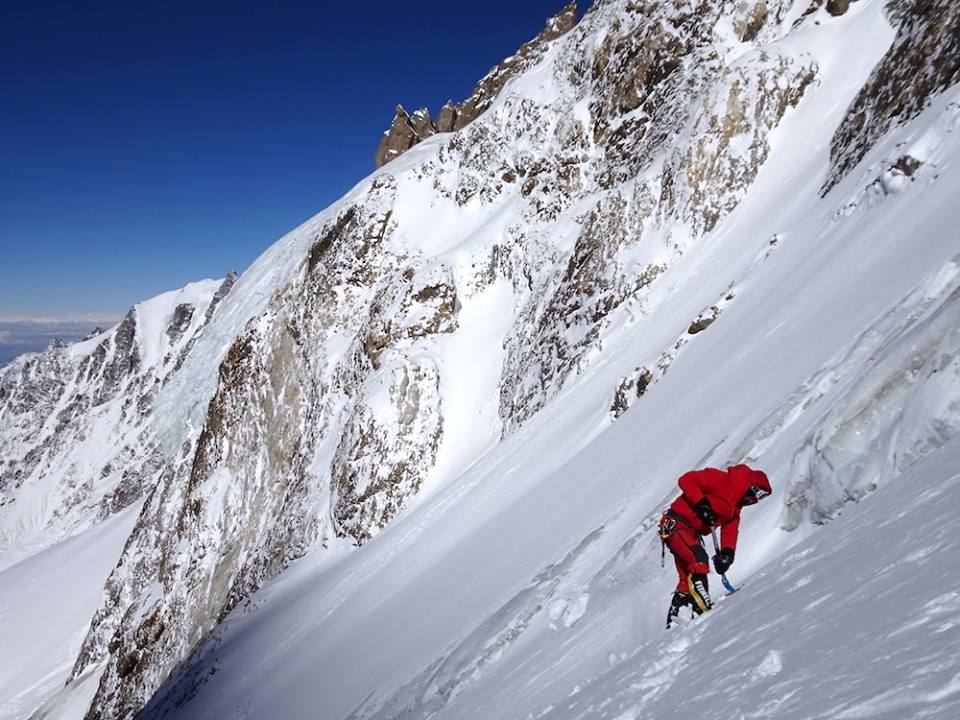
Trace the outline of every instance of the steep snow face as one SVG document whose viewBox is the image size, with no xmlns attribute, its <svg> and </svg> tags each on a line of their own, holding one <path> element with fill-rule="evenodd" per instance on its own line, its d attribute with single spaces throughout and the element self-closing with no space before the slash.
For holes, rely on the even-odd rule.
<svg viewBox="0 0 960 720">
<path fill-rule="evenodd" d="M 709 245 L 676 261 L 650 289 L 647 313 L 627 314 L 603 336 L 607 349 L 576 385 L 478 466 L 357 554 L 333 568 L 305 568 L 258 597 L 264 612 L 236 612 L 165 697 L 172 704 L 200 693 L 176 712 L 202 715 L 242 707 L 253 715 L 281 707 L 293 717 L 320 706 L 333 717 L 500 716 L 542 711 L 629 648 L 621 636 L 627 626 L 632 643 L 641 642 L 660 626 L 669 580 L 654 567 L 651 527 L 677 473 L 693 465 L 750 458 L 784 479 L 807 437 L 862 436 L 865 422 L 877 436 L 910 438 L 909 447 L 936 446 L 950 434 L 951 402 L 932 403 L 926 385 L 956 362 L 949 335 L 956 243 L 946 206 L 957 189 L 957 178 L 942 171 L 956 155 L 956 98 L 944 95 L 921 118 L 876 146 L 858 171 L 823 202 L 818 196 L 827 161 L 837 92 L 855 93 L 857 78 L 823 78 L 823 90 L 784 126 L 779 150 L 729 224 L 719 223 Z M 766 546 L 746 546 L 737 570 L 746 573 L 796 540 L 776 533 L 777 523 L 821 522 L 838 509 L 827 487 L 805 494 L 822 508 L 796 517 L 802 494 L 779 486 L 775 501 L 751 516 L 753 537 L 768 537 Z M 666 358 L 641 401 L 594 441 L 617 376 L 643 357 Z M 847 34 L 890 39 L 875 5 L 805 36 L 821 67 L 829 66 L 828 48 Z M 927 168 L 907 177 L 895 166 L 902 150 L 916 148 Z M 859 496 L 863 474 L 850 471 L 830 477 L 843 494 Z M 242 681 L 253 665 L 262 682 L 246 690 Z M 904 387 L 886 391 L 904 366 L 910 376 Z M 883 463 L 873 482 L 894 476 L 897 466 Z M 277 637 L 286 638 L 282 655 L 266 651 Z M 637 488 L 637 467 L 648 480 Z M 867 58 L 859 82 L 870 72 Z"/>
<path fill-rule="evenodd" d="M 165 461 L 157 447 L 152 421 L 152 405 L 157 392 L 180 364 L 232 283 L 232 277 L 224 281 L 203 281 L 135 305 L 117 327 L 70 346 L 53 345 L 43 352 L 21 356 L 0 372 L 0 569 L 31 554 L 94 525 L 138 500 L 154 483 Z"/>
<path fill-rule="evenodd" d="M 718 717 L 775 718 L 784 720 L 816 718 L 952 718 L 960 714 L 960 634 L 958 585 L 944 571 L 943 560 L 958 551 L 953 512 L 960 500 L 960 449 L 955 442 L 909 470 L 896 486 L 884 489 L 828 528 L 786 553 L 752 578 L 741 594 L 725 597 L 711 615 L 609 659 L 610 667 L 568 686 L 568 695 L 533 715 L 548 720 L 612 720 L 687 717 L 692 694 Z"/>
<path fill-rule="evenodd" d="M 956 233 L 947 208 L 957 192 L 957 97 L 951 86 L 885 135 L 847 141 L 837 128 L 897 36 L 879 3 L 698 3 L 607 0 L 519 69 L 484 114 L 459 132 L 434 134 L 382 168 L 337 203 L 272 246 L 236 283 L 154 401 L 155 436 L 167 453 L 74 666 L 72 688 L 85 697 L 97 682 L 90 718 L 134 715 L 192 652 L 149 711 L 181 715 L 324 716 L 345 718 L 526 716 L 560 700 L 562 682 L 594 675 L 610 655 L 659 631 L 669 578 L 655 566 L 652 527 L 678 473 L 693 466 L 752 460 L 774 476 L 776 494 L 752 515 L 751 533 L 765 541 L 738 552 L 738 572 L 749 573 L 874 487 L 950 440 L 954 431 Z M 304 554 L 312 555 L 244 604 L 261 585 Z M 860 164 L 836 165 L 850 143 L 857 144 Z M 652 613 L 633 611 L 640 585 Z"/>
<path fill-rule="evenodd" d="M 565 391 L 467 471 L 406 513 L 360 551 L 330 560 L 318 555 L 304 559 L 231 612 L 147 708 L 146 717 L 264 716 L 353 718 L 670 717 L 689 714 L 689 695 L 700 688 L 724 716 L 872 716 L 899 689 L 888 716 L 953 717 L 956 704 L 957 629 L 948 616 L 960 582 L 944 565 L 951 552 L 949 512 L 956 489 L 955 384 L 954 306 L 958 275 L 953 199 L 960 190 L 960 175 L 946 170 L 960 155 L 955 89 L 934 99 L 919 117 L 885 136 L 831 195 L 820 198 L 832 128 L 819 124 L 832 98 L 811 96 L 782 127 L 783 138 L 818 138 L 816 158 L 793 142 L 776 143 L 756 189 L 698 252 L 685 254 L 652 289 L 658 310 L 619 323 L 604 335 L 605 352 Z M 655 524 L 684 469 L 748 460 L 769 471 L 774 495 L 746 512 L 732 580 L 744 586 L 712 614 L 670 636 L 662 627 L 676 573 L 660 566 Z M 672 364 L 613 422 L 608 407 L 618 381 L 636 363 L 665 351 L 674 352 Z M 925 147 L 925 168 L 887 194 L 875 186 L 903 150 Z M 798 460 L 810 442 L 825 453 L 814 481 Z M 719 296 L 717 319 L 694 334 L 690 321 Z M 821 32 L 862 30 L 847 16 Z M 837 495 L 866 501 L 856 508 L 836 502 Z M 884 21 L 863 9 L 858 23 Z M 824 531 L 817 526 L 841 513 Z"/>
</svg>

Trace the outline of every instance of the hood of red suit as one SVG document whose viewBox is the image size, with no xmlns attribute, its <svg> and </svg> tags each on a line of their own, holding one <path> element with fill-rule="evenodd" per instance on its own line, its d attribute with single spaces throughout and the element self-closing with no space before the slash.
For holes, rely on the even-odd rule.
<svg viewBox="0 0 960 720">
<path fill-rule="evenodd" d="M 731 482 L 738 492 L 739 496 L 744 495 L 751 486 L 756 486 L 762 489 L 767 493 L 771 493 L 772 489 L 768 477 L 764 472 L 752 468 L 743 464 L 728 467 L 728 473 Z"/>
</svg>

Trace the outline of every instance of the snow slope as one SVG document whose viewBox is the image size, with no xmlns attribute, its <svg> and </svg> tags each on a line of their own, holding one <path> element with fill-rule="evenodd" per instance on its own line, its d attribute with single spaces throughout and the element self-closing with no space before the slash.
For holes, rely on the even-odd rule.
<svg viewBox="0 0 960 720">
<path fill-rule="evenodd" d="M 0 571 L 0 648 L 0 719 L 15 720 L 25 717 L 62 688 L 70 672 L 94 612 L 101 602 L 103 582 L 115 565 L 140 508 L 136 503 L 95 527 L 50 547 Z"/>
<path fill-rule="evenodd" d="M 960 504 L 960 445 L 953 443 L 914 466 L 894 485 L 882 489 L 753 576 L 740 593 L 723 598 L 715 612 L 676 631 L 643 644 L 625 658 L 617 657 L 613 668 L 569 688 L 571 696 L 533 715 L 551 720 L 664 718 L 688 717 L 691 698 L 718 718 L 838 719 L 956 718 L 960 713 L 960 590 L 955 577 L 953 559 L 959 550 L 954 511 Z"/>
<path fill-rule="evenodd" d="M 604 336 L 604 353 L 577 383 L 453 482 L 420 502 L 357 553 L 305 558 L 234 611 L 147 710 L 147 717 L 326 717 L 331 718 L 672 717 L 708 662 L 716 666 L 702 678 L 703 698 L 724 717 L 797 717 L 872 717 L 895 676 L 905 689 L 888 715 L 922 709 L 932 717 L 954 717 L 958 637 L 946 615 L 960 592 L 960 580 L 947 569 L 957 446 L 939 451 L 959 418 L 956 304 L 960 295 L 960 241 L 951 204 L 960 191 L 957 91 L 943 95 L 918 119 L 889 134 L 832 194 L 820 198 L 830 132 L 817 124 L 833 101 L 826 95 L 801 107 L 784 125 L 751 194 L 698 252 L 681 258 L 650 293 L 650 314 L 627 321 Z M 654 524 L 684 469 L 747 459 L 769 471 L 775 490 L 771 499 L 745 512 L 742 543 L 732 575 L 746 587 L 701 622 L 665 637 L 662 625 L 675 575 L 661 568 Z M 684 348 L 667 372 L 612 426 L 607 409 L 616 379 L 679 336 Z M 907 150 L 922 155 L 930 170 L 887 191 L 881 189 L 890 159 Z M 688 320 L 732 287 L 735 295 L 709 330 L 685 338 Z M 890 488 L 851 513 L 844 504 L 886 483 Z M 810 456 L 835 468 L 826 481 L 811 470 Z M 823 612 L 804 621 L 804 608 L 820 601 Z M 825 531 L 811 524 L 840 514 Z M 850 683 L 839 682 L 827 672 L 849 672 Z M 903 639 L 911 622 L 919 629 L 917 638 Z M 882 553 L 880 538 L 897 539 Z M 822 681 L 827 690 L 806 701 Z M 864 634 L 886 623 L 886 634 Z M 820 642 L 827 662 L 812 652 Z"/>
<path fill-rule="evenodd" d="M 850 503 L 897 490 L 960 435 L 960 248 L 954 204 L 960 190 L 960 94 L 938 54 L 909 51 L 917 41 L 954 28 L 952 4 L 784 2 L 749 3 L 603 0 L 572 30 L 519 68 L 484 114 L 462 130 L 430 137 L 380 169 L 340 201 L 276 243 L 242 276 L 152 393 L 147 437 L 156 456 L 144 505 L 109 579 L 66 687 L 36 717 L 132 717 L 149 701 L 145 717 L 500 718 L 596 711 L 611 696 L 619 714 L 647 716 L 643 703 L 671 693 L 667 680 L 646 701 L 634 693 L 635 674 L 679 674 L 694 661 L 684 641 L 662 633 L 673 570 L 660 568 L 654 525 L 687 468 L 747 461 L 768 471 L 775 494 L 746 513 L 734 576 L 746 590 L 678 637 L 692 639 L 768 585 L 764 575 L 825 523 L 844 523 Z M 866 682 L 830 701 L 849 710 L 877 689 Z M 820 598 L 837 578 L 810 568 L 809 592 Z M 772 675 L 785 655 L 739 662 Z M 924 99 L 907 112 L 895 101 L 903 88 Z M 920 671 L 930 663 L 908 652 L 894 662 Z M 943 713 L 950 698 L 938 684 L 930 710 Z M 864 87 L 879 124 L 862 123 Z M 578 685 L 587 704 L 567 707 Z M 956 649 L 947 641 L 936 662 Z"/>
</svg>

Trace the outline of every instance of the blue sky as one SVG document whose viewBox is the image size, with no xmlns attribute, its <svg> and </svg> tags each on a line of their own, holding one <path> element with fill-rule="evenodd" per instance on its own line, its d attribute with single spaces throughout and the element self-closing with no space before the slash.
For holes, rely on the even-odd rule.
<svg viewBox="0 0 960 720">
<path fill-rule="evenodd" d="M 397 103 L 436 110 L 449 98 L 462 100 L 487 70 L 541 30 L 545 19 L 563 7 L 565 0 L 487 0 L 481 4 L 428 0 L 413 3 L 355 2 L 47 2 L 4 3 L 0 31 L 0 316 L 33 315 L 122 314 L 132 303 L 201 278 L 222 276 L 231 268 L 241 270 L 277 238 L 332 202 L 373 169 L 372 156 Z"/>
</svg>

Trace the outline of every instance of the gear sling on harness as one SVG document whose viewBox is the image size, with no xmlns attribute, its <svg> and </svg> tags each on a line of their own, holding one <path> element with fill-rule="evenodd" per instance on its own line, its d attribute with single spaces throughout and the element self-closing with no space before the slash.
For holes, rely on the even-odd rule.
<svg viewBox="0 0 960 720">
<path fill-rule="evenodd" d="M 686 531 L 678 538 L 679 542 L 689 545 L 689 549 L 693 554 L 692 558 L 682 560 L 677 548 L 671 546 L 671 553 L 675 556 L 681 577 L 681 582 L 686 586 L 681 590 L 692 596 L 699 612 L 709 611 L 711 605 L 705 577 L 701 578 L 692 574 L 688 563 L 692 560 L 704 564 L 708 562 L 706 552 L 703 548 L 703 542 L 699 532 L 693 526 L 688 519 L 671 508 L 666 511 L 660 521 L 658 533 L 661 540 L 661 565 L 665 568 L 665 551 L 673 535 L 679 531 L 678 523 L 683 525 Z M 698 544 L 694 546 L 688 542 L 694 539 Z M 689 541 L 685 540 L 683 535 L 689 535 Z M 678 585 L 678 592 L 682 589 Z M 693 570 L 694 574 L 699 571 Z M 684 571 L 680 571 L 683 566 Z"/>
<path fill-rule="evenodd" d="M 661 567 L 665 568 L 665 552 L 667 541 L 676 529 L 677 520 L 670 516 L 672 512 L 668 510 L 661 519 L 658 532 L 661 542 Z"/>
<path fill-rule="evenodd" d="M 668 509 L 661 518 L 658 533 L 661 540 L 661 568 L 665 567 L 665 551 L 669 538 L 673 535 L 677 528 L 677 523 L 681 522 L 696 534 L 695 530 L 688 520 L 678 513 L 671 509 Z"/>
</svg>

